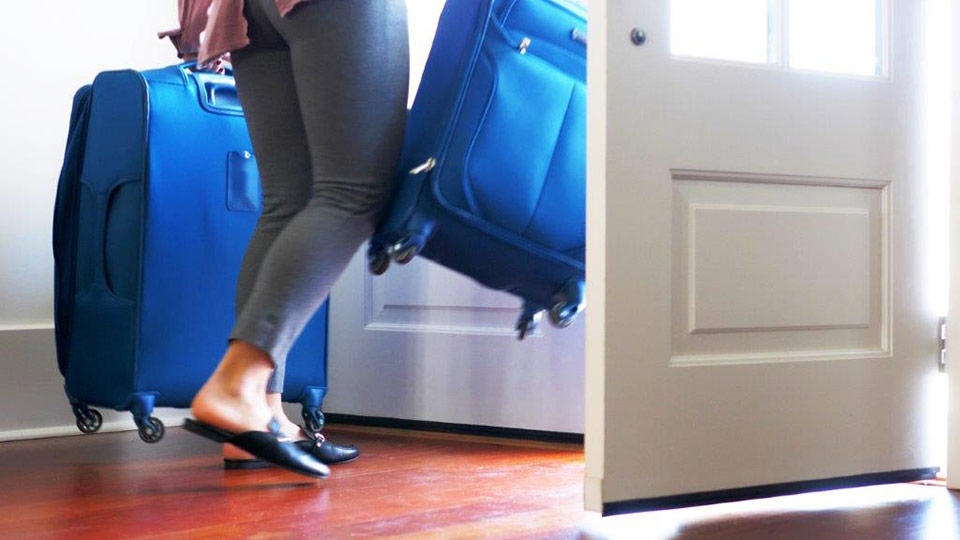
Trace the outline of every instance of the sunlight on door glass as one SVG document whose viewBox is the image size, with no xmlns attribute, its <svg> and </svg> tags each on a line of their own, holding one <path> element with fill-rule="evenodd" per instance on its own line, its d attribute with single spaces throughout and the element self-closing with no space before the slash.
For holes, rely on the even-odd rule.
<svg viewBox="0 0 960 540">
<path fill-rule="evenodd" d="M 789 67 L 800 69 L 861 75 L 879 75 L 883 73 L 878 55 L 878 23 L 877 0 L 791 0 L 789 4 Z"/>
<path fill-rule="evenodd" d="M 671 0 L 671 52 L 676 55 L 756 63 L 766 63 L 768 58 L 768 0 Z"/>
</svg>

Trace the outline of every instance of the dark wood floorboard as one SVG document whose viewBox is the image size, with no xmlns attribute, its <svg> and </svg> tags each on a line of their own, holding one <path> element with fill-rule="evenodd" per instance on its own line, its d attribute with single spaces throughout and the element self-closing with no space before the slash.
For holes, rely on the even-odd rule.
<svg viewBox="0 0 960 540">
<path fill-rule="evenodd" d="M 526 443 L 331 425 L 327 432 L 332 440 L 357 443 L 365 453 L 357 462 L 336 467 L 332 478 L 317 482 L 276 470 L 223 472 L 215 446 L 178 429 L 170 429 L 161 444 L 142 444 L 133 432 L 53 439 L 0 443 L 0 534 L 3 538 L 260 537 L 554 538 L 830 539 L 835 538 L 903 539 L 918 538 L 960 538 L 960 496 L 938 486 L 905 485 L 865 488 L 692 509 L 603 518 L 582 512 L 583 450 L 573 445 Z"/>
</svg>

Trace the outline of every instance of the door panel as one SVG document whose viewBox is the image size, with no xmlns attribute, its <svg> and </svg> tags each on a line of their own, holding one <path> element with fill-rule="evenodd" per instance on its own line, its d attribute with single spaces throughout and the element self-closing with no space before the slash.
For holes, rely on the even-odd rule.
<svg viewBox="0 0 960 540">
<path fill-rule="evenodd" d="M 407 265 L 394 265 L 382 279 L 366 273 L 363 279 L 365 330 L 373 330 L 488 335 L 516 337 L 514 326 L 517 318 L 517 300 L 511 296 L 478 286 L 468 278 L 422 259 L 417 259 Z M 533 335 L 542 336 L 544 331 L 540 327 Z"/>
<path fill-rule="evenodd" d="M 932 475 L 935 464 L 929 399 L 937 377 L 937 314 L 926 301 L 936 284 L 927 279 L 922 112 L 919 95 L 923 2 L 891 0 L 889 67 L 889 76 L 867 77 L 792 71 L 777 63 L 755 66 L 671 56 L 669 0 L 597 0 L 591 4 L 588 209 L 587 418 L 586 507 L 607 513 L 712 502 L 848 484 L 853 485 Z M 633 26 L 645 29 L 646 42 L 638 47 L 630 41 Z"/>
<path fill-rule="evenodd" d="M 887 185 L 884 181 L 842 182 L 825 178 L 722 174 L 699 171 L 673 171 L 673 261 L 672 271 L 673 333 L 671 366 L 790 361 L 889 355 L 888 234 Z"/>
<path fill-rule="evenodd" d="M 331 293 L 329 374 L 330 392 L 324 404 L 325 412 L 374 417 L 503 427 L 569 433 L 583 433 L 583 320 L 562 331 L 544 324 L 524 341 L 518 341 L 513 327 L 519 313 L 520 299 L 482 287 L 471 280 L 424 259 L 416 259 L 407 266 L 393 265 L 385 275 L 372 277 L 366 269 L 364 250 L 359 251 Z"/>
</svg>

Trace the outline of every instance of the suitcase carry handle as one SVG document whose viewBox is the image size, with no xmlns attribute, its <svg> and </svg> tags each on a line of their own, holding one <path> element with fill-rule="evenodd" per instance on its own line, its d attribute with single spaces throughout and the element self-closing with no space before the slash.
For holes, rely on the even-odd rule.
<svg viewBox="0 0 960 540">
<path fill-rule="evenodd" d="M 224 114 L 236 116 L 242 116 L 243 112 L 232 74 L 232 70 L 227 69 L 225 74 L 195 70 L 195 63 L 184 63 L 179 66 L 186 79 L 195 81 L 197 88 L 201 105 L 206 111 L 217 114 Z"/>
<path fill-rule="evenodd" d="M 227 80 L 212 80 L 202 76 L 197 76 L 198 83 L 201 87 L 201 97 L 204 106 L 208 111 L 243 115 L 243 113 L 236 87 L 232 77 Z M 221 76 L 216 76 L 216 79 L 225 79 Z"/>
</svg>

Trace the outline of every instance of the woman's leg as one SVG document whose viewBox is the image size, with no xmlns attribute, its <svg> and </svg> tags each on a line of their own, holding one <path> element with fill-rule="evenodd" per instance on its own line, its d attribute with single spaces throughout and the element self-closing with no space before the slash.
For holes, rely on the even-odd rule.
<svg viewBox="0 0 960 540">
<path fill-rule="evenodd" d="M 253 0 L 248 5 L 247 15 L 250 20 L 251 46 L 232 55 L 240 97 L 243 103 L 254 150 L 257 155 L 263 190 L 263 210 L 244 257 L 237 283 L 236 311 L 238 316 L 248 298 L 261 263 L 274 240 L 286 225 L 309 201 L 311 190 L 311 172 L 310 159 L 293 79 L 290 55 L 285 43 L 263 16 Z M 290 432 L 292 423 L 283 416 L 278 416 L 264 395 L 282 392 L 282 364 L 279 370 L 273 369 L 274 360 L 256 344 L 233 340 L 221 364 L 194 401 L 194 413 L 198 418 L 225 427 L 224 420 L 232 422 L 233 429 L 261 429 L 271 415 L 279 417 L 284 432 Z M 238 425 L 238 419 L 250 414 L 250 425 Z M 238 393 L 250 395 L 240 399 L 224 399 Z M 259 369 L 264 363 L 270 370 Z M 248 412 L 254 405 L 258 412 Z M 231 408 L 237 409 L 236 414 L 229 413 Z"/>
<path fill-rule="evenodd" d="M 311 163 L 294 81 L 290 55 L 285 43 L 259 12 L 255 2 L 247 9 L 254 47 L 235 52 L 232 56 L 240 97 L 243 104 L 261 179 L 263 203 L 261 215 L 246 251 L 236 285 L 236 317 L 239 318 L 252 291 L 260 266 L 274 240 L 299 211 L 306 206 L 311 194 Z M 282 359 L 267 385 L 267 393 L 281 393 L 283 389 L 283 364 Z"/>
<path fill-rule="evenodd" d="M 272 0 L 248 0 L 251 10 L 266 14 L 289 47 L 293 79 L 301 116 L 298 122 L 265 115 L 261 123 L 254 107 L 246 112 L 255 150 L 262 160 L 275 144 L 277 134 L 298 126 L 305 132 L 310 157 L 312 178 L 309 202 L 281 227 L 265 250 L 231 336 L 231 345 L 220 366 L 194 400 L 194 415 L 228 429 L 260 429 L 270 415 L 265 396 L 270 367 L 275 367 L 281 386 L 283 367 L 289 348 L 324 299 L 357 248 L 372 232 L 391 190 L 404 129 L 408 70 L 405 5 L 403 0 L 321 0 L 301 6 L 287 17 L 279 18 Z M 271 93 L 262 100 L 253 97 L 254 88 L 244 82 L 243 63 L 261 52 L 252 48 L 235 57 L 240 94 L 245 106 L 278 99 Z M 247 79 L 286 78 L 282 70 Z M 250 21 L 253 46 L 258 44 L 256 21 Z M 238 388 L 242 388 L 242 398 L 229 399 Z M 259 403 L 252 396 L 260 389 Z"/>
<path fill-rule="evenodd" d="M 279 17 L 272 2 L 259 2 L 289 47 L 295 85 L 311 160 L 312 186 L 309 203 L 277 234 L 258 269 L 252 289 L 230 338 L 251 343 L 270 354 L 280 369 L 293 342 L 314 313 L 359 246 L 372 232 L 391 191 L 404 131 L 409 66 L 404 0 L 320 0 L 299 6 L 286 17 Z"/>
</svg>

